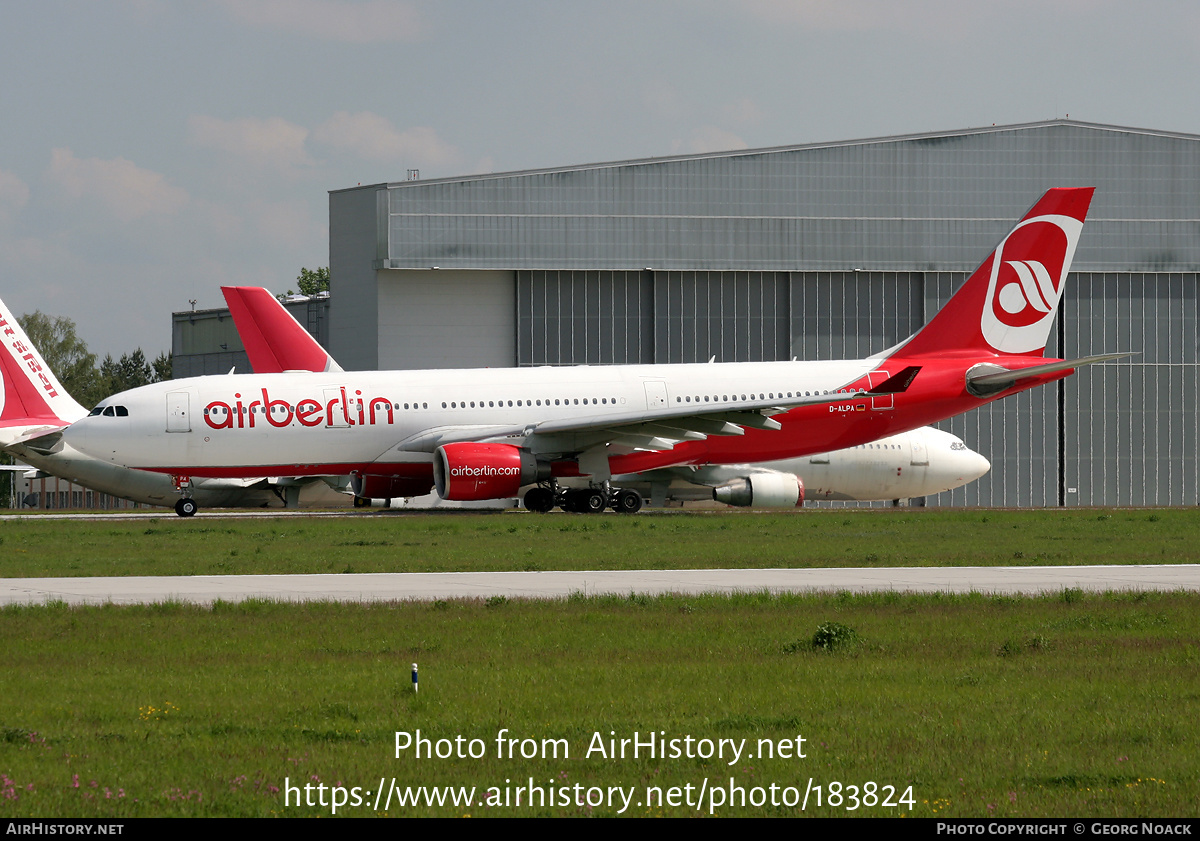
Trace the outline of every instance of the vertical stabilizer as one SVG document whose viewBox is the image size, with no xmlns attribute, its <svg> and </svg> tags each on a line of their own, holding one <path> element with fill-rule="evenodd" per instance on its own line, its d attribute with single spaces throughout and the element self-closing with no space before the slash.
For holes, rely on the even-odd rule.
<svg viewBox="0 0 1200 841">
<path fill-rule="evenodd" d="M 957 353 L 1042 356 L 1095 188 L 1059 188 L 1049 190 L 1024 216 L 929 323 L 895 352 L 907 358 L 925 355 L 951 356 Z"/>
<path fill-rule="evenodd" d="M 332 358 L 268 290 L 256 287 L 221 287 L 228 304 L 240 337 L 249 357 L 254 373 L 279 373 L 285 371 L 333 372 L 342 370 Z"/>
<path fill-rule="evenodd" d="M 0 391 L 0 427 L 30 426 L 49 424 L 62 426 L 72 423 L 88 413 L 66 392 L 8 308 L 0 300 L 0 372 L 3 376 L 3 387 Z"/>
</svg>

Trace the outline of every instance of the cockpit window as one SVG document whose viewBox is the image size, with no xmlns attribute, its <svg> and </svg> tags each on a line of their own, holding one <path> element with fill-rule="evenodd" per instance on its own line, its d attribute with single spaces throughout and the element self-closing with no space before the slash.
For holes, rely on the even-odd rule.
<svg viewBox="0 0 1200 841">
<path fill-rule="evenodd" d="M 110 405 L 108 406 L 97 406 L 89 413 L 89 417 L 99 416 L 110 417 L 128 417 L 129 413 L 127 407 L 123 406 L 116 406 Z"/>
</svg>

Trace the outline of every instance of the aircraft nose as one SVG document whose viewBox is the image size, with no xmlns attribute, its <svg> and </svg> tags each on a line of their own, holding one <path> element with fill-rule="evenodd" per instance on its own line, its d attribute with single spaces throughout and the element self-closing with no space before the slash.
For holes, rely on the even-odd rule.
<svg viewBox="0 0 1200 841">
<path fill-rule="evenodd" d="M 939 458 L 931 458 L 928 476 L 931 481 L 944 489 L 951 489 L 963 486 L 978 479 L 987 473 L 991 466 L 989 460 L 982 455 L 968 448 L 943 450 Z"/>
<path fill-rule="evenodd" d="M 63 441 L 68 445 L 81 453 L 94 457 L 103 457 L 96 449 L 102 449 L 102 443 L 98 439 L 94 423 L 90 419 L 85 417 L 67 427 L 63 432 Z"/>
<path fill-rule="evenodd" d="M 962 478 L 968 482 L 976 480 L 986 474 L 990 469 L 991 465 L 989 460 L 981 454 L 972 450 L 968 450 L 959 454 L 960 467 Z"/>
</svg>

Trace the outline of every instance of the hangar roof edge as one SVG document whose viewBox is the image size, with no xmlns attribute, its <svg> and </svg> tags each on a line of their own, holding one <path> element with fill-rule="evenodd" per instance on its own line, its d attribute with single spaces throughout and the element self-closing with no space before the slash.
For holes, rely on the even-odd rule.
<svg viewBox="0 0 1200 841">
<path fill-rule="evenodd" d="M 1172 131 L 1120 126 L 1059 118 L 1049 120 L 1021 123 L 835 141 L 829 141 L 678 155 L 672 155 L 490 173 L 484 173 L 407 181 L 387 182 L 330 190 L 330 194 L 363 190 L 390 189 L 550 174 L 686 161 L 751 156 L 794 151 L 954 137 L 1065 126 L 1121 133 L 1141 134 L 1178 139 L 1200 141 L 1200 135 Z"/>
</svg>

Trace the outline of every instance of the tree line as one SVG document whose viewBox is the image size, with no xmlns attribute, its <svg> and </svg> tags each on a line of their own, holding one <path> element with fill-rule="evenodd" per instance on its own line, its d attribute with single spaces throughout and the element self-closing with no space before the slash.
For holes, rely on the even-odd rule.
<svg viewBox="0 0 1200 841">
<path fill-rule="evenodd" d="M 152 361 L 148 360 L 140 347 L 115 359 L 109 354 L 98 364 L 96 355 L 88 351 L 86 344 L 77 334 L 76 326 L 71 319 L 59 316 L 50 316 L 38 311 L 17 318 L 32 343 L 39 351 L 64 388 L 77 402 L 89 409 L 107 396 L 152 383 L 172 379 L 172 353 L 164 352 Z"/>
</svg>

